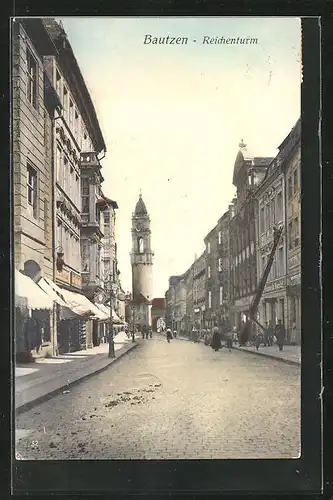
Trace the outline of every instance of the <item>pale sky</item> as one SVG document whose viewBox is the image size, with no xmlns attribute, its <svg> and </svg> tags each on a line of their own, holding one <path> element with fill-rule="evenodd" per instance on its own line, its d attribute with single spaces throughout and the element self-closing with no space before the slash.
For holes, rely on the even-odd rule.
<svg viewBox="0 0 333 500">
<path fill-rule="evenodd" d="M 256 156 L 275 156 L 279 145 L 300 116 L 301 52 L 300 19 L 294 18 L 96 18 L 61 18 L 94 104 L 107 147 L 106 157 L 102 160 L 103 188 L 105 195 L 118 201 L 117 224 L 118 261 L 124 290 L 131 290 L 131 218 L 140 190 L 151 218 L 152 248 L 155 253 L 154 266 L 154 297 L 162 297 L 167 289 L 169 276 L 184 273 L 204 248 L 203 239 L 227 209 L 235 191 L 231 180 L 239 142 L 243 138 L 250 152 Z M 256 45 L 201 44 L 202 36 L 253 37 L 259 39 Z M 143 43 L 145 34 L 160 37 L 170 35 L 190 38 L 187 45 L 147 45 Z"/>
</svg>

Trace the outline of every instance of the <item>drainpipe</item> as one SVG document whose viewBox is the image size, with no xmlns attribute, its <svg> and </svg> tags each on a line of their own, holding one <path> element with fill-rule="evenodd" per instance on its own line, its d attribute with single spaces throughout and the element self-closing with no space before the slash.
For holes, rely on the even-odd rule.
<svg viewBox="0 0 333 500">
<path fill-rule="evenodd" d="M 284 227 L 284 241 L 285 275 L 286 303 L 287 301 L 285 308 L 286 314 L 284 314 L 285 320 L 285 326 L 287 333 L 287 339 L 290 340 L 289 321 L 288 322 L 290 308 L 288 292 L 288 244 L 289 236 L 288 232 L 287 205 L 287 194 L 286 171 L 286 167 L 284 164 L 282 167 L 283 174 L 282 179 L 283 177 L 283 184 L 282 189 L 283 195 L 284 215 L 283 219 Z"/>
<path fill-rule="evenodd" d="M 55 130 L 56 120 L 62 117 L 62 110 L 60 107 L 59 112 L 59 116 L 51 118 L 52 125 L 51 128 L 52 137 L 51 144 L 51 195 L 52 217 L 52 253 L 53 275 L 53 282 L 57 281 L 56 280 L 56 247 L 55 243 L 56 229 L 56 205 L 55 186 L 56 182 L 55 167 L 54 163 L 55 161 L 55 145 L 56 141 L 55 136 Z M 54 301 L 53 314 L 53 325 L 52 351 L 52 355 L 54 356 L 58 355 L 57 338 L 57 314 L 58 306 Z"/>
</svg>

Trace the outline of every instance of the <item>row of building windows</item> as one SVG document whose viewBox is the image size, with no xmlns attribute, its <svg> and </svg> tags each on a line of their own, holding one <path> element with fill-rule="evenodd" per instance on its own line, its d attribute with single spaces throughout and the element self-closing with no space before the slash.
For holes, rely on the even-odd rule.
<svg viewBox="0 0 333 500">
<path fill-rule="evenodd" d="M 222 258 L 218 258 L 218 271 L 221 272 L 223 271 L 223 260 Z M 207 277 L 210 278 L 211 278 L 212 275 L 211 270 L 212 270 L 210 264 L 207 268 Z"/>
<path fill-rule="evenodd" d="M 219 289 L 219 304 L 222 305 L 223 305 L 224 299 L 224 294 L 223 292 L 224 290 L 223 286 L 220 286 Z M 208 292 L 208 308 L 211 309 L 212 307 L 212 292 L 210 289 Z"/>
<path fill-rule="evenodd" d="M 78 172 L 74 168 L 72 164 L 63 150 L 57 145 L 56 152 L 56 179 L 58 184 L 63 190 L 74 204 L 80 211 L 80 178 Z"/>
<path fill-rule="evenodd" d="M 289 174 L 287 187 L 288 193 L 288 200 L 290 200 L 299 190 L 299 184 L 298 165 L 290 175 Z"/>
<path fill-rule="evenodd" d="M 56 247 L 62 247 L 63 250 L 65 263 L 70 267 L 80 272 L 80 241 L 79 236 L 75 234 L 68 228 L 58 219 L 57 224 Z"/>
<path fill-rule="evenodd" d="M 284 276 L 286 272 L 285 265 L 285 250 L 283 246 L 280 246 L 274 259 L 272 265 L 267 281 L 270 281 L 280 277 Z M 262 256 L 261 262 L 261 276 L 268 262 L 269 254 Z"/>
<path fill-rule="evenodd" d="M 27 47 L 26 52 L 26 59 L 27 77 L 26 81 L 27 81 L 26 95 L 29 102 L 34 108 L 37 108 L 37 93 L 38 85 L 37 87 L 38 77 L 38 65 L 36 60 L 31 51 Z"/>
<path fill-rule="evenodd" d="M 283 203 L 282 190 L 276 194 L 278 195 L 270 200 L 270 201 L 260 208 L 259 221 L 259 230 L 261 234 L 270 229 L 272 229 L 275 224 L 277 224 L 283 220 Z"/>
<path fill-rule="evenodd" d="M 296 217 L 288 223 L 288 231 L 289 235 L 288 244 L 288 248 L 291 249 L 298 246 L 300 242 L 300 236 L 299 219 L 300 218 Z"/>
<path fill-rule="evenodd" d="M 69 93 L 69 88 L 64 79 L 61 75 L 58 69 L 56 69 L 56 90 L 58 94 L 60 100 L 63 106 L 63 116 L 69 127 L 75 139 L 79 146 L 82 151 L 92 151 L 93 148 L 89 137 L 84 124 L 77 107 L 75 104 L 73 96 Z"/>
</svg>

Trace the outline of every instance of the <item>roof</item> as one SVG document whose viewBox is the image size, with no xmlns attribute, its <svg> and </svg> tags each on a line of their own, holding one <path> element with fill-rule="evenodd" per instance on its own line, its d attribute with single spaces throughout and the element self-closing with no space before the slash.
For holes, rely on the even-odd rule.
<svg viewBox="0 0 333 500">
<path fill-rule="evenodd" d="M 155 308 L 161 309 L 165 309 L 166 305 L 165 304 L 165 298 L 155 298 L 153 299 L 152 300 L 152 307 Z"/>
<path fill-rule="evenodd" d="M 233 176 L 233 185 L 237 186 L 237 179 L 244 165 L 251 167 L 267 167 L 274 158 L 272 157 L 257 157 L 249 153 L 246 143 L 245 145 L 242 139 L 239 144 L 239 148 L 234 165 Z"/>
<path fill-rule="evenodd" d="M 109 205 L 116 209 L 118 209 L 119 208 L 117 202 L 113 200 L 110 199 L 103 194 L 103 196 L 96 201 L 96 205 L 97 204 L 101 206 L 109 206 Z"/>
<path fill-rule="evenodd" d="M 148 215 L 148 214 L 144 201 L 143 201 L 141 193 L 140 193 L 138 202 L 136 204 L 134 215 L 137 216 L 144 216 Z"/>
<path fill-rule="evenodd" d="M 39 41 L 39 44 L 43 43 L 43 48 L 40 47 L 42 55 L 55 55 L 60 66 L 64 73 L 67 80 L 70 85 L 70 89 L 79 108 L 82 115 L 95 148 L 97 152 L 106 151 L 106 147 L 97 117 L 95 109 L 74 53 L 64 30 L 56 20 L 52 18 L 25 18 L 22 22 L 33 42 Z"/>
<path fill-rule="evenodd" d="M 140 293 L 135 296 L 133 301 L 136 304 L 146 303 L 147 304 L 151 304 L 151 301 L 148 299 L 140 292 Z"/>
</svg>

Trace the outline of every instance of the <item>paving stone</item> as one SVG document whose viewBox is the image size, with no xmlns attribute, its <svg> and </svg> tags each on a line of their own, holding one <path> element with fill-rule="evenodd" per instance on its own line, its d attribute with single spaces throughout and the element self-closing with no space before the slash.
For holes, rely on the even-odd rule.
<svg viewBox="0 0 333 500">
<path fill-rule="evenodd" d="M 169 345 L 163 337 L 156 336 L 153 340 L 144 343 L 121 359 L 111 369 L 94 376 L 71 389 L 71 393 L 65 399 L 61 394 L 39 405 L 38 412 L 31 410 L 17 416 L 16 427 L 22 430 L 29 429 L 29 434 L 20 433 L 20 440 L 16 451 L 25 459 L 172 459 L 293 458 L 299 456 L 300 440 L 300 367 L 262 356 L 252 356 L 239 350 L 229 353 L 225 348 L 217 354 L 205 345 L 175 340 Z M 32 439 L 38 442 L 38 450 L 31 447 Z M 56 443 L 56 449 L 50 449 L 48 444 L 52 441 Z M 117 405 L 106 407 L 111 401 L 118 401 Z M 93 420 L 84 416 L 94 416 Z"/>
</svg>

